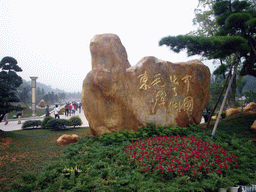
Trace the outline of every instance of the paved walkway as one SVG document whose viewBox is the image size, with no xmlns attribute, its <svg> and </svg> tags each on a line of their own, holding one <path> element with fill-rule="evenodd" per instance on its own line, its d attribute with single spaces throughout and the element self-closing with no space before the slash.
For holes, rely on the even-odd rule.
<svg viewBox="0 0 256 192">
<path fill-rule="evenodd" d="M 21 120 L 21 124 L 18 124 L 18 119 L 9 119 L 9 121 L 7 125 L 6 126 L 4 121 L 3 120 L 0 124 L 0 130 L 5 131 L 14 131 L 23 129 L 21 127 L 24 122 L 28 120 L 44 120 L 42 119 L 46 116 L 44 115 L 39 117 L 22 118 Z M 78 111 L 76 111 L 75 116 L 79 116 L 81 118 L 82 122 L 81 128 L 82 127 L 89 127 L 89 125 L 87 119 L 85 118 L 83 110 L 82 109 L 80 114 Z M 71 116 L 60 115 L 60 119 L 70 119 Z M 51 115 L 53 118 L 54 116 L 53 111 L 52 110 Z"/>
<path fill-rule="evenodd" d="M 6 126 L 4 121 L 3 120 L 0 124 L 0 130 L 5 131 L 10 131 L 21 130 L 22 123 L 23 123 L 28 120 L 44 120 L 42 119 L 46 116 L 44 115 L 39 117 L 22 118 L 21 120 L 21 124 L 18 124 L 18 119 L 9 119 L 9 121 L 7 125 Z M 89 127 L 89 124 L 86 118 L 85 118 L 83 110 L 82 109 L 80 114 L 77 110 L 75 115 L 80 117 L 82 121 L 82 123 L 81 127 Z M 70 119 L 71 116 L 60 115 L 60 119 Z M 54 117 L 53 111 L 51 111 L 51 116 Z M 204 119 L 202 116 L 202 120 L 201 123 L 204 123 Z M 60 108 L 63 107 L 62 105 Z"/>
</svg>

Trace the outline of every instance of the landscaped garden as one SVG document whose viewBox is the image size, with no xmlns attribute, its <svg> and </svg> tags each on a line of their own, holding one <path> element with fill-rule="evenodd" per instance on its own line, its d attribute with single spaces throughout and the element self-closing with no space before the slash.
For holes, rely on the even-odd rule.
<svg viewBox="0 0 256 192">
<path fill-rule="evenodd" d="M 256 179 L 256 134 L 249 128 L 256 119 L 256 115 L 249 115 L 239 114 L 222 120 L 214 137 L 211 137 L 212 127 L 207 129 L 202 125 L 191 125 L 187 128 L 171 127 L 156 127 L 154 123 L 148 123 L 146 127 L 139 127 L 139 132 L 125 130 L 116 132 L 112 134 L 106 133 L 98 137 L 92 137 L 88 128 L 66 129 L 62 131 L 52 131 L 48 129 L 37 129 L 5 132 L 0 135 L 1 151 L 1 173 L 0 186 L 2 191 L 216 191 L 220 188 L 226 188 L 238 185 L 243 186 L 255 183 Z M 68 146 L 59 146 L 56 142 L 57 138 L 64 134 L 77 134 L 82 137 L 79 141 Z"/>
<path fill-rule="evenodd" d="M 16 105 L 20 104 L 21 106 L 22 108 L 23 106 L 23 113 L 22 118 L 27 118 L 32 116 L 32 110 L 27 107 L 29 106 L 25 105 L 23 105 L 25 104 L 20 102 L 15 104 Z M 45 108 L 37 108 L 36 111 L 36 116 L 40 116 L 45 115 Z M 16 114 L 17 116 L 17 111 L 13 110 L 15 111 L 11 111 L 9 114 L 8 118 L 11 119 L 15 119 L 17 118 Z M 60 115 L 63 115 L 65 110 L 64 108 L 61 108 L 60 113 L 59 111 Z M 55 105 L 51 104 L 50 103 L 51 107 L 50 110 L 53 110 L 53 106 Z"/>
</svg>

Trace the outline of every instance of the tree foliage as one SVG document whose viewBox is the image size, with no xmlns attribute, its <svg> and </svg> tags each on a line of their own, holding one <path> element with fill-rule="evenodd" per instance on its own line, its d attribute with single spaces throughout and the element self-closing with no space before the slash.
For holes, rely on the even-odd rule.
<svg viewBox="0 0 256 192">
<path fill-rule="evenodd" d="M 19 98 L 17 97 L 16 90 L 22 83 L 22 78 L 15 73 L 17 72 L 21 72 L 22 70 L 17 64 L 17 60 L 11 57 L 5 57 L 1 60 L 0 65 L 0 70 L 1 68 L 0 75 L 0 122 L 1 122 L 5 114 L 11 111 L 19 109 L 18 108 L 18 107 L 11 104 L 11 103 L 15 102 L 19 102 Z"/>
<path fill-rule="evenodd" d="M 213 36 L 217 30 L 218 28 L 218 27 L 214 14 L 213 6 L 215 2 L 215 0 L 199 0 L 198 7 L 194 10 L 195 14 L 195 18 L 193 20 L 193 25 L 196 26 L 197 26 L 197 30 L 195 31 L 190 32 L 190 34 L 198 35 L 203 36 Z"/>
<path fill-rule="evenodd" d="M 196 55 L 200 55 L 209 59 L 223 59 L 236 53 L 239 53 L 241 58 L 244 60 L 242 71 L 243 76 L 244 75 L 248 74 L 256 77 L 256 71 L 253 69 L 255 65 L 256 61 L 256 53 L 255 49 L 256 45 L 256 11 L 253 4 L 249 0 L 243 1 L 237 1 L 239 0 L 232 1 L 216 0 L 213 5 L 214 14 L 218 27 L 216 31 L 213 36 L 195 35 L 185 35 L 171 36 L 165 37 L 160 40 L 159 45 L 165 45 L 169 47 L 173 51 L 177 53 L 183 50 L 187 50 L 188 56 Z"/>
</svg>

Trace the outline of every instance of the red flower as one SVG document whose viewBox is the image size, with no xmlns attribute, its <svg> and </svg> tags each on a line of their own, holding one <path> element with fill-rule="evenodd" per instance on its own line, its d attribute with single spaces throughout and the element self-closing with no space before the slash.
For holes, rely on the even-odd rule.
<svg viewBox="0 0 256 192">
<path fill-rule="evenodd" d="M 230 154 L 220 146 L 198 139 L 194 137 L 182 137 L 178 136 L 166 137 L 168 136 L 163 137 L 159 136 L 160 137 L 146 139 L 139 141 L 134 142 L 126 146 L 124 152 L 129 154 L 128 159 L 131 163 L 135 163 L 138 168 L 141 168 L 141 172 L 149 172 L 150 168 L 148 165 L 155 168 L 151 172 L 158 172 L 165 175 L 165 177 L 172 176 L 177 176 L 179 177 L 185 175 L 192 178 L 194 177 L 198 177 L 198 174 L 205 175 L 210 173 L 215 172 L 219 174 L 223 174 L 223 171 L 228 170 L 232 167 L 239 168 L 238 164 L 234 163 L 238 161 L 238 157 L 234 154 Z"/>
</svg>

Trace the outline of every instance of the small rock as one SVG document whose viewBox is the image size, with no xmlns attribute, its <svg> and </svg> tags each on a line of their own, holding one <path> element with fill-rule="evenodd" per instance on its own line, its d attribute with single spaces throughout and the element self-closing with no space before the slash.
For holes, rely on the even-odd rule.
<svg viewBox="0 0 256 192">
<path fill-rule="evenodd" d="M 65 134 L 63 135 L 57 139 L 57 143 L 60 145 L 69 145 L 71 143 L 76 143 L 80 137 L 78 135 L 74 134 Z"/>
<path fill-rule="evenodd" d="M 256 132 L 256 119 L 251 127 L 251 129 L 255 132 Z"/>
<path fill-rule="evenodd" d="M 242 110 L 238 108 L 230 108 L 226 110 L 226 117 L 228 117 L 238 113 L 242 112 Z"/>
<path fill-rule="evenodd" d="M 45 101 L 43 99 L 39 102 L 38 106 L 42 108 L 46 107 L 45 106 Z"/>
<path fill-rule="evenodd" d="M 250 114 L 256 114 L 256 103 L 252 102 L 251 102 L 244 108 L 244 112 L 249 115 Z"/>
<path fill-rule="evenodd" d="M 217 116 L 213 116 L 212 115 L 211 120 L 216 121 L 217 120 Z"/>
</svg>

